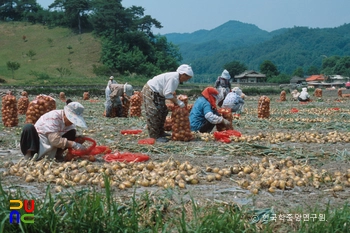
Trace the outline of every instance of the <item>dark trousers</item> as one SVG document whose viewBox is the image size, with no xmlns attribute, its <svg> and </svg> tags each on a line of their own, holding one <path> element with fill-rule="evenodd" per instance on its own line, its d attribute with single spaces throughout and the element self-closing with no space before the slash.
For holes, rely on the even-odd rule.
<svg viewBox="0 0 350 233">
<path fill-rule="evenodd" d="M 210 133 L 213 129 L 215 125 L 211 123 L 207 120 L 205 120 L 205 122 L 201 127 L 199 130 L 199 132 L 204 133 Z"/>
<path fill-rule="evenodd" d="M 298 96 L 298 100 L 301 102 L 308 102 L 310 100 L 308 99 L 304 100 L 299 97 Z"/>
<path fill-rule="evenodd" d="M 39 153 L 39 140 L 40 140 L 37 132 L 33 124 L 25 124 L 22 130 L 21 136 L 20 143 L 21 152 L 25 155 L 26 155 L 27 151 L 31 151 L 31 153 L 32 157 L 35 153 Z M 76 137 L 76 131 L 77 130 L 73 129 L 64 134 L 63 136 L 62 134 L 62 138 L 66 138 L 71 141 L 74 141 Z M 58 147 L 56 154 L 62 154 L 64 150 L 59 148 Z"/>
</svg>

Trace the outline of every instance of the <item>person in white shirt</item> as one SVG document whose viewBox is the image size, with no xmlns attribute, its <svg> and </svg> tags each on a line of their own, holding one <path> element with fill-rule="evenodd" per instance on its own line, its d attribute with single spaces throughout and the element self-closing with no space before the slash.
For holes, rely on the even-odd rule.
<svg viewBox="0 0 350 233">
<path fill-rule="evenodd" d="M 238 87 L 236 87 L 232 89 L 232 90 L 226 97 L 223 102 L 222 108 L 230 108 L 232 112 L 239 113 L 241 113 L 243 109 L 244 101 L 241 96 L 242 96 L 242 90 Z"/>
<path fill-rule="evenodd" d="M 302 90 L 299 96 L 298 95 L 298 100 L 301 102 L 306 102 L 310 100 L 310 96 L 307 91 L 307 88 L 305 87 L 303 88 L 302 89 Z"/>
<path fill-rule="evenodd" d="M 35 124 L 28 124 L 24 125 L 21 135 L 20 146 L 22 152 L 26 159 L 31 159 L 36 153 L 37 155 L 36 160 L 42 159 L 46 154 L 51 159 L 55 158 L 61 162 L 63 159 L 63 151 L 68 148 L 72 148 L 76 150 L 84 150 L 86 149 L 82 144 L 75 141 L 77 139 L 76 132 L 76 126 L 87 128 L 85 121 L 83 117 L 84 108 L 79 102 L 72 102 L 65 106 L 63 110 L 53 110 L 41 116 Z"/>
<path fill-rule="evenodd" d="M 165 101 L 166 99 L 172 101 L 176 105 L 180 106 L 181 108 L 185 107 L 185 104 L 174 96 L 174 94 L 179 85 L 193 77 L 193 71 L 191 67 L 186 64 L 182 64 L 177 68 L 176 72 L 169 72 L 158 75 L 154 77 L 145 84 L 142 90 L 144 103 L 146 114 L 146 118 L 149 136 L 156 139 L 159 142 L 166 142 L 169 140 L 165 137 L 170 135 L 164 132 L 164 125 L 165 121 L 168 111 Z"/>
</svg>

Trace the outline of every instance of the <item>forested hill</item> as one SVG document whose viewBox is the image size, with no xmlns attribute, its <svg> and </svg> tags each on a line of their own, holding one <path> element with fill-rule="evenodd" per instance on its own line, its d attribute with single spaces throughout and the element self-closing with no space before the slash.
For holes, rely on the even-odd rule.
<svg viewBox="0 0 350 233">
<path fill-rule="evenodd" d="M 322 58 L 336 55 L 343 56 L 350 56 L 350 24 L 345 24 L 335 28 L 326 28 L 322 29 L 318 28 L 296 27 L 288 29 L 284 28 L 271 32 L 264 31 L 253 25 L 243 23 L 236 21 L 230 21 L 212 30 L 202 30 L 188 34 L 167 34 L 165 35 L 169 41 L 179 46 L 183 59 L 183 63 L 190 63 L 196 70 L 196 74 L 220 74 L 224 65 L 232 61 L 238 61 L 243 63 L 250 69 L 258 70 L 261 63 L 266 60 L 270 60 L 278 67 L 279 71 L 290 75 L 294 70 L 300 67 L 306 70 L 311 66 L 315 66 L 321 68 Z"/>
</svg>

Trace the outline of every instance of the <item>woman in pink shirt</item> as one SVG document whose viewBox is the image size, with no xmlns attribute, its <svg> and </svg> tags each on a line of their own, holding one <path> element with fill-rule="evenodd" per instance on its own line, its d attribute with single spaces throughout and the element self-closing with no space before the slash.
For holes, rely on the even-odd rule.
<svg viewBox="0 0 350 233">
<path fill-rule="evenodd" d="M 82 144 L 75 142 L 76 138 L 76 126 L 87 128 L 83 115 L 84 108 L 79 102 L 71 102 L 64 107 L 64 110 L 53 110 L 41 116 L 35 124 L 28 124 L 24 125 L 21 137 L 20 144 L 21 150 L 26 159 L 31 159 L 36 154 L 35 160 L 38 160 L 44 157 L 45 155 L 52 159 L 63 160 L 62 154 L 65 149 L 70 148 L 81 150 L 86 149 Z"/>
</svg>

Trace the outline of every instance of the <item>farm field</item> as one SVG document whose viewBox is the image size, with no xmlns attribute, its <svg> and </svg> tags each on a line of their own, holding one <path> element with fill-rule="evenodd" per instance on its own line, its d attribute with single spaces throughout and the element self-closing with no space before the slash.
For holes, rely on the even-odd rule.
<svg viewBox="0 0 350 233">
<path fill-rule="evenodd" d="M 242 133 L 241 137 L 232 137 L 230 143 L 223 143 L 215 140 L 212 134 L 194 133 L 194 140 L 189 142 L 173 141 L 151 145 L 140 145 L 137 141 L 148 137 L 144 118 L 103 118 L 104 104 L 104 97 L 85 101 L 76 96 L 66 96 L 85 105 L 84 116 L 89 128 L 79 133 L 96 140 L 98 144 L 108 146 L 114 151 L 147 154 L 151 159 L 145 163 L 125 164 L 107 164 L 99 154 L 94 162 L 77 161 L 62 163 L 40 161 L 24 167 L 21 172 L 10 169 L 22 158 L 19 148 L 20 133 L 26 116 L 19 116 L 19 126 L 10 128 L 0 125 L 0 171 L 4 172 L 1 177 L 2 192 L 16 193 L 18 189 L 25 194 L 39 199 L 45 197 L 49 184 L 52 195 L 63 194 L 78 190 L 95 189 L 102 193 L 106 185 L 105 179 L 109 176 L 109 184 L 116 202 L 122 203 L 134 197 L 139 201 L 147 192 L 151 200 L 163 196 L 172 189 L 172 203 L 195 203 L 199 206 L 214 205 L 225 207 L 229 206 L 248 211 L 257 211 L 252 214 L 245 215 L 244 219 L 251 224 L 256 224 L 257 230 L 264 230 L 262 212 L 268 215 L 274 232 L 297 231 L 299 225 L 308 216 L 315 216 L 312 221 L 327 221 L 327 217 L 331 218 L 331 210 L 349 207 L 350 193 L 350 130 L 349 126 L 350 120 L 349 99 L 326 98 L 315 99 L 307 104 L 291 101 L 279 102 L 277 96 L 270 96 L 270 117 L 266 119 L 259 119 L 257 110 L 259 96 L 247 96 L 244 113 L 233 119 L 234 129 Z M 51 170 L 43 176 L 33 175 L 29 180 L 22 172 L 34 174 L 34 169 L 29 167 L 35 167 L 38 171 Z M 142 129 L 142 133 L 135 135 L 124 135 L 119 132 L 128 129 Z M 64 105 L 56 95 L 57 109 L 62 109 Z M 305 217 L 298 221 L 296 217 L 300 215 Z M 348 229 L 350 219 L 344 229 Z M 9 160 L 15 164 L 10 167 Z M 36 96 L 29 96 L 31 101 Z M 53 172 L 61 167 L 60 172 Z M 189 208 L 188 212 L 194 211 Z M 50 168 L 44 166 L 49 164 Z"/>
</svg>

